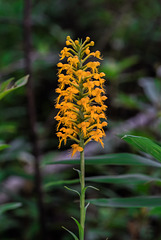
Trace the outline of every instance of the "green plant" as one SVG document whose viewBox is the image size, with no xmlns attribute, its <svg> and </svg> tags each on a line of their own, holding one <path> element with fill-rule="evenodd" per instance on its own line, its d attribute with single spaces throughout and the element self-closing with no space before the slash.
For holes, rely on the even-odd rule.
<svg viewBox="0 0 161 240">
<path fill-rule="evenodd" d="M 147 138 L 139 136 L 126 135 L 122 138 L 124 140 L 138 149 L 150 155 L 155 158 L 155 160 L 145 157 L 134 154 L 125 153 L 109 154 L 99 156 L 89 157 L 85 157 L 85 165 L 117 165 L 138 167 L 145 166 L 153 168 L 161 168 L 161 148 L 158 144 Z M 87 201 L 95 205 L 100 207 L 125 208 L 145 208 L 143 207 L 152 208 L 151 213 L 157 214 L 160 212 L 161 202 L 160 203 L 161 196 L 143 195 L 145 196 L 139 196 L 119 198 L 108 198 L 88 199 Z M 160 185 L 161 181 L 159 177 L 136 173 L 137 174 L 129 174 L 115 175 L 111 176 L 109 175 L 90 177 L 86 177 L 86 182 L 99 183 L 103 184 L 107 183 L 127 186 L 132 184 L 133 185 L 151 183 L 155 183 Z M 79 181 L 79 179 L 75 179 L 73 180 L 68 180 L 50 181 L 46 184 L 46 188 L 52 188 L 50 187 L 66 184 L 77 184 Z M 45 161 L 44 164 L 80 164 L 80 159 L 72 159 L 70 160 L 63 160 L 54 162 L 50 160 Z"/>
<path fill-rule="evenodd" d="M 23 86 L 27 83 L 28 76 L 26 76 L 22 78 L 13 83 L 11 82 L 13 82 L 13 78 L 3 82 L 3 83 L 0 84 L 0 100 L 1 100 L 10 93 L 15 90 Z M 0 206 L 0 215 L 9 210 L 11 210 L 17 208 L 21 206 L 21 203 L 7 203 Z M 1 151 L 9 147 L 9 145 L 2 142 L 2 140 L 0 140 L 0 151 Z"/>
<path fill-rule="evenodd" d="M 66 45 L 71 47 L 69 48 L 65 47 L 61 52 L 61 60 L 67 57 L 68 64 L 58 63 L 59 71 L 58 69 L 59 82 L 59 86 L 55 91 L 60 94 L 57 99 L 56 107 L 60 110 L 55 118 L 58 122 L 57 135 L 59 138 L 59 148 L 63 140 L 66 145 L 67 138 L 73 139 L 75 143 L 71 145 L 73 150 L 72 157 L 76 152 L 80 152 L 80 170 L 75 170 L 79 173 L 81 187 L 80 194 L 78 191 L 65 187 L 68 189 L 77 193 L 80 198 L 80 222 L 72 217 L 78 226 L 79 230 L 79 239 L 84 240 L 85 221 L 87 208 L 89 204 L 85 205 L 85 193 L 88 188 L 93 186 L 85 186 L 85 172 L 84 149 L 87 143 L 92 140 L 99 141 L 103 147 L 102 137 L 106 135 L 105 134 L 103 127 L 107 125 L 105 113 L 104 112 L 107 108 L 104 102 L 108 97 L 104 96 L 105 91 L 103 86 L 105 79 L 102 79 L 105 75 L 103 72 L 99 73 L 98 68 L 101 62 L 95 61 L 88 61 L 92 56 L 98 59 L 102 59 L 99 51 L 94 52 L 90 52 L 89 47 L 95 45 L 92 40 L 89 44 L 90 39 L 88 36 L 85 41 L 79 40 L 73 41 L 68 35 Z M 75 239 L 78 239 L 76 235 L 64 227 Z"/>
</svg>

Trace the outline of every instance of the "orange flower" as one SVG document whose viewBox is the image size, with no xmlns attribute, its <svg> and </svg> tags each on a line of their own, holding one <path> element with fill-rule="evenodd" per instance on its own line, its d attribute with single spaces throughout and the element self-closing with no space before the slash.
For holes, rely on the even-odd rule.
<svg viewBox="0 0 161 240">
<path fill-rule="evenodd" d="M 67 63 L 58 63 L 57 65 L 59 69 L 58 72 L 58 77 L 59 87 L 55 90 L 59 94 L 57 98 L 56 108 L 59 109 L 57 116 L 55 118 L 58 122 L 57 131 L 58 131 L 57 135 L 59 138 L 59 148 L 62 142 L 66 143 L 67 139 L 69 138 L 76 142 L 76 143 L 71 146 L 73 150 L 72 156 L 77 152 L 83 152 L 85 145 L 92 140 L 100 142 L 103 147 L 103 144 L 102 138 L 106 135 L 105 134 L 103 127 L 107 126 L 105 111 L 107 107 L 104 103 L 105 99 L 106 101 L 105 91 L 103 87 L 106 80 L 102 78 L 106 75 L 102 72 L 100 74 L 98 68 L 100 65 L 100 61 L 90 61 L 90 57 L 93 56 L 98 59 L 102 60 L 100 51 L 92 52 L 90 51 L 90 47 L 95 45 L 93 41 L 89 42 L 91 38 L 87 37 L 85 41 L 79 40 L 74 41 L 68 36 L 66 41 L 66 45 L 70 48 L 64 47 L 60 54 L 61 60 L 67 57 Z"/>
<path fill-rule="evenodd" d="M 83 150 L 84 149 L 77 144 L 73 144 L 72 146 L 71 144 L 72 150 L 73 148 L 72 156 L 77 152 L 82 152 Z"/>
</svg>

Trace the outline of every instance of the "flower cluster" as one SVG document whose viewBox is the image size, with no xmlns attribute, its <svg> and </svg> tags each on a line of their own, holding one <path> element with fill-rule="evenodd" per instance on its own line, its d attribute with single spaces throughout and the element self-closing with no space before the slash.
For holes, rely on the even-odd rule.
<svg viewBox="0 0 161 240">
<path fill-rule="evenodd" d="M 103 104 L 107 97 L 105 95 L 104 84 L 105 80 L 103 77 L 106 75 L 102 72 L 99 73 L 98 68 L 100 65 L 100 61 L 90 61 L 90 57 L 94 56 L 93 59 L 102 59 L 99 51 L 94 52 L 90 52 L 90 46 L 94 46 L 94 42 L 87 37 L 83 44 L 81 40 L 77 40 L 73 41 L 68 35 L 66 42 L 66 45 L 70 47 L 64 47 L 60 55 L 60 60 L 67 58 L 66 64 L 61 62 L 57 64 L 58 68 L 58 79 L 59 85 L 55 92 L 59 93 L 55 107 L 60 110 L 55 118 L 58 122 L 57 131 L 57 135 L 59 138 L 59 148 L 63 140 L 65 145 L 68 137 L 76 142 L 76 143 L 71 146 L 73 150 L 72 156 L 78 151 L 81 152 L 84 150 L 84 147 L 89 141 L 94 140 L 101 143 L 103 147 L 103 143 L 102 138 L 106 135 L 102 127 L 107 126 L 105 111 L 107 107 Z"/>
</svg>

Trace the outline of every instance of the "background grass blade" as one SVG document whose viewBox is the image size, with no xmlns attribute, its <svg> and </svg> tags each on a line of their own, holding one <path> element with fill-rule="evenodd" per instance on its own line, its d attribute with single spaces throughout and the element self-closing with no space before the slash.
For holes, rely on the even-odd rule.
<svg viewBox="0 0 161 240">
<path fill-rule="evenodd" d="M 132 208 L 149 207 L 157 207 L 161 206 L 161 196 L 140 196 L 142 197 L 138 197 L 122 198 L 118 198 L 104 199 L 106 198 L 98 199 L 88 199 L 88 203 L 89 202 L 95 205 L 103 207 L 110 207 L 127 208 Z"/>
<path fill-rule="evenodd" d="M 139 136 L 127 135 L 126 135 L 122 138 L 124 140 L 128 143 L 134 146 L 140 150 L 149 154 L 158 160 L 161 161 L 161 147 L 157 144 L 148 138 Z"/>
<path fill-rule="evenodd" d="M 89 157 L 85 158 L 85 163 L 88 165 L 128 165 L 148 166 L 159 167 L 161 167 L 161 163 L 144 157 L 138 156 L 140 155 L 125 153 L 118 153 L 116 154 L 109 154 L 98 156 L 93 157 Z M 63 160 L 57 161 L 53 161 L 53 157 L 51 160 L 43 161 L 43 165 L 52 164 L 80 164 L 80 160 L 79 159 Z"/>
<path fill-rule="evenodd" d="M 0 215 L 5 212 L 9 210 L 12 210 L 17 208 L 23 205 L 20 203 L 7 203 L 0 206 Z"/>
</svg>

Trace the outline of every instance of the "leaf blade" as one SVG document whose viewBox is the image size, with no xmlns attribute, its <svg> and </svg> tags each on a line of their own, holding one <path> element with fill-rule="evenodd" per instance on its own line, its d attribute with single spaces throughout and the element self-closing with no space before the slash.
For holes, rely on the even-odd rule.
<svg viewBox="0 0 161 240">
<path fill-rule="evenodd" d="M 22 204 L 20 203 L 6 203 L 0 206 L 0 215 L 9 210 L 12 210 L 22 206 Z"/>
<path fill-rule="evenodd" d="M 144 184 L 150 182 L 160 182 L 161 180 L 161 179 L 141 174 L 121 174 L 123 175 L 106 176 L 86 177 L 86 181 L 90 181 L 100 183 L 104 183 L 121 184 Z"/>
<path fill-rule="evenodd" d="M 140 196 L 142 197 L 138 197 L 120 198 L 116 198 L 104 199 L 106 198 L 98 199 L 88 199 L 88 203 L 89 202 L 97 206 L 106 207 L 111 207 L 128 208 L 132 208 L 149 207 L 157 207 L 161 206 L 161 196 Z"/>
<path fill-rule="evenodd" d="M 145 184 L 151 182 L 160 182 L 161 180 L 161 179 L 154 177 L 149 176 L 141 174 L 123 174 L 121 175 L 104 176 L 100 176 L 86 177 L 85 180 L 87 182 L 94 182 L 101 183 L 118 184 Z M 45 183 L 45 188 L 47 189 L 51 187 L 68 184 L 74 184 L 79 183 L 79 179 L 75 179 L 73 180 L 69 180 L 53 181 L 46 184 Z"/>
<path fill-rule="evenodd" d="M 91 157 L 86 157 L 85 160 L 85 164 L 88 165 L 127 165 L 144 166 L 161 167 L 161 163 L 144 157 L 140 156 L 136 154 L 122 153 L 117 153 L 113 154 L 108 154 L 99 156 Z M 49 160 L 43 162 L 43 165 L 58 164 L 80 164 L 80 159 L 72 159 L 70 160 L 61 160 L 57 161 Z"/>
<path fill-rule="evenodd" d="M 11 92 L 23 86 L 27 83 L 28 79 L 29 76 L 27 75 L 20 79 L 15 82 L 13 86 L 12 84 L 11 88 L 9 85 L 13 79 L 11 79 L 7 80 L 7 83 L 5 83 L 1 84 L 0 89 L 0 100 L 2 99 Z"/>
<path fill-rule="evenodd" d="M 67 231 L 67 232 L 71 234 L 71 235 L 75 240 L 79 240 L 77 236 L 72 232 L 63 226 L 61 227 Z"/>
<path fill-rule="evenodd" d="M 130 135 L 126 135 L 121 138 L 126 141 L 128 143 L 134 146 L 140 150 L 149 154 L 161 162 L 161 147 L 150 139 L 145 137 Z"/>
</svg>

